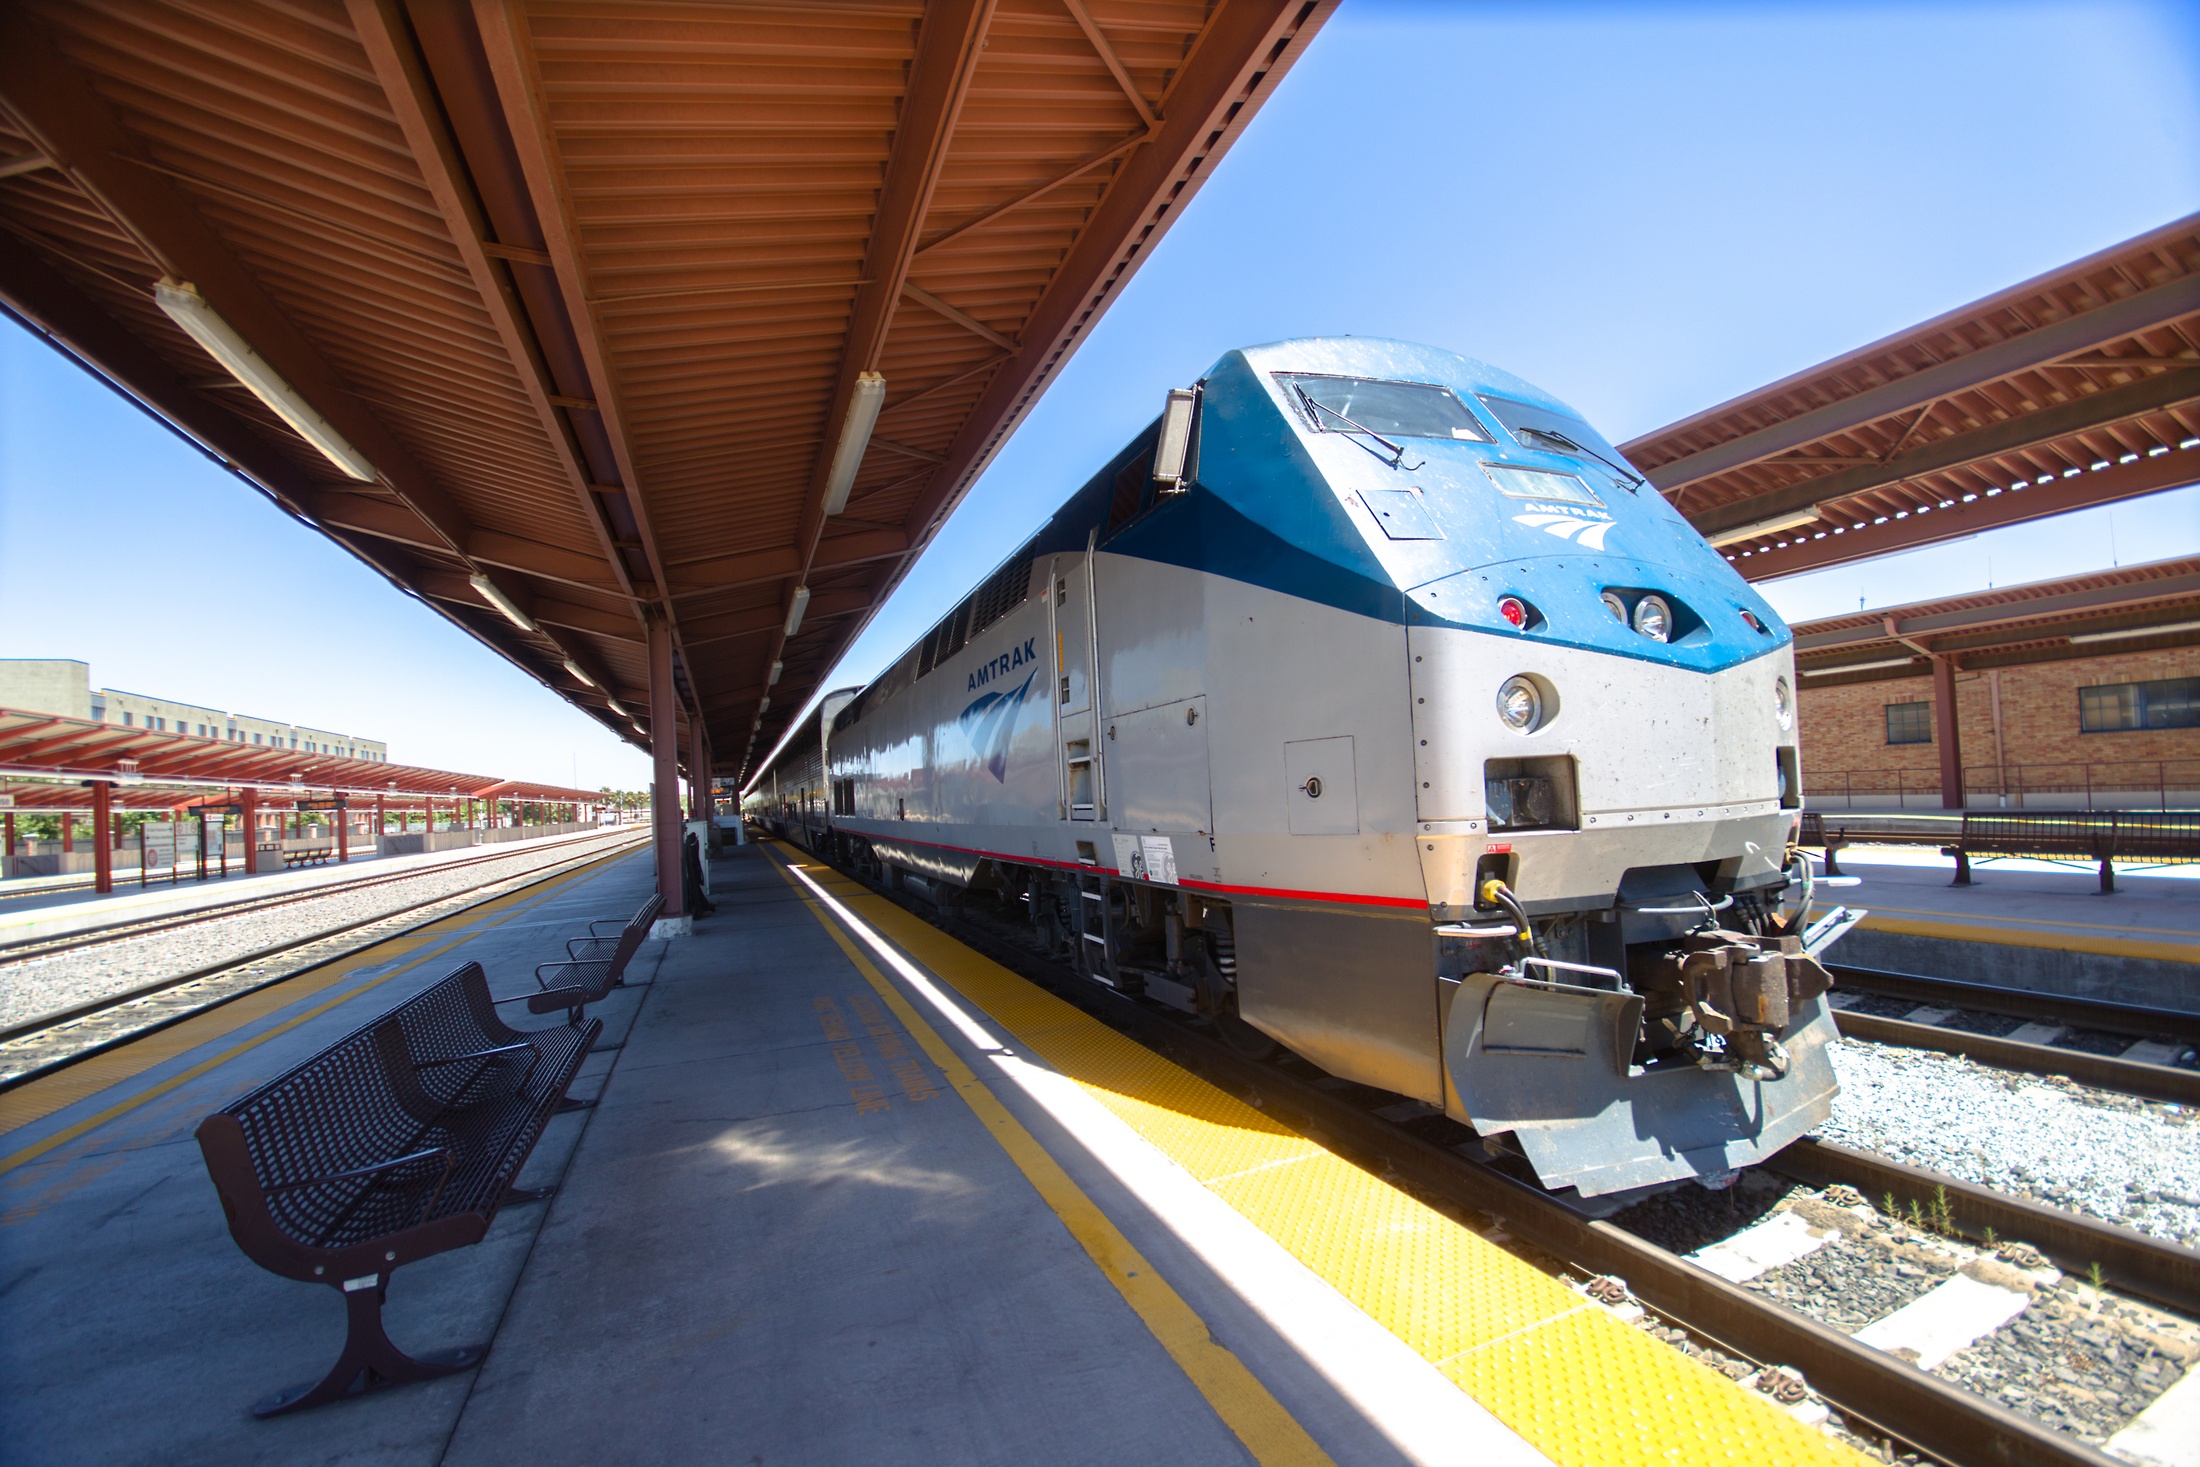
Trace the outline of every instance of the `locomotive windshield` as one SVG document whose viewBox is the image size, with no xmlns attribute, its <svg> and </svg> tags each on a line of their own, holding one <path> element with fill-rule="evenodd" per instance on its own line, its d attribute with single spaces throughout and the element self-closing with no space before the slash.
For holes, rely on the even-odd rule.
<svg viewBox="0 0 2200 1467">
<path fill-rule="evenodd" d="M 1298 401 L 1315 431 L 1490 442 L 1490 437 L 1450 389 L 1433 385 L 1348 377 L 1295 374 L 1277 374 L 1288 396 Z"/>
<path fill-rule="evenodd" d="M 1631 487 L 1643 481 L 1618 460 L 1617 451 L 1583 420 L 1570 414 L 1484 393 L 1481 400 L 1499 422 L 1527 448 L 1555 452 L 1600 463 L 1625 479 Z"/>
</svg>

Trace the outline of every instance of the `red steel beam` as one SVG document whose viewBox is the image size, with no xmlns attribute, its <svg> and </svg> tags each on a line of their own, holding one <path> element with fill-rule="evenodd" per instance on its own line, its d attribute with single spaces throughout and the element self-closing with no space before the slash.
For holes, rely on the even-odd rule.
<svg viewBox="0 0 2200 1467">
<path fill-rule="evenodd" d="M 1984 531 L 2141 496 L 2200 482 L 2200 454 L 2174 452 L 1998 495 L 1904 519 L 1790 543 L 1787 547 L 1734 557 L 1731 563 L 1749 581 L 1764 581 L 1913 548 L 1967 538 Z"/>
</svg>

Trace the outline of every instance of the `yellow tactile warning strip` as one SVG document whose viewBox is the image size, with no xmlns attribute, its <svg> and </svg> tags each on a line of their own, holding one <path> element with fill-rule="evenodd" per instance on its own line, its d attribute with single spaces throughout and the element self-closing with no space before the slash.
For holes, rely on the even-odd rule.
<svg viewBox="0 0 2200 1467">
<path fill-rule="evenodd" d="M 1625 1464 L 1748 1463 L 1751 1467 L 1860 1461 L 1848 1448 L 1616 1318 L 1533 1266 L 997 965 L 826 867 L 805 861 L 802 867 L 866 922 L 1015 1036 L 1026 1051 L 1068 1077 L 1439 1370 L 1507 1426 L 1563 1467 L 1621 1467 Z"/>
<path fill-rule="evenodd" d="M 1885 914 L 1901 909 L 1872 908 L 1861 925 L 1867 930 L 1998 945 L 2080 952 L 2098 955 L 2153 959 L 2185 963 L 2200 963 L 2200 936 L 2186 935 L 2182 941 L 2166 942 L 2092 936 L 2064 929 L 2094 924 L 2055 923 L 2053 919 L 2006 918 L 2007 923 L 2027 923 L 2029 927 L 1976 925 Z M 2110 927 L 2110 931 L 2162 931 L 2127 927 Z"/>
<path fill-rule="evenodd" d="M 597 869 L 600 860 L 446 916 L 425 927 L 393 937 L 326 966 L 272 984 L 223 1005 L 0 1094 L 0 1136 L 4 1136 L 344 982 L 356 972 L 410 950 L 428 947 L 412 960 L 294 1016 L 191 1067 L 28 1146 L 0 1157 L 1 1176 L 207 1073 L 260 1044 L 290 1030 L 446 952 L 474 936 L 483 915 L 502 912 L 488 927 L 510 920 L 521 906 L 547 897 L 569 882 Z M 455 925 L 470 929 L 439 942 Z"/>
<path fill-rule="evenodd" d="M 815 900 L 803 894 L 802 900 L 869 985 L 877 992 L 1092 1260 L 1231 1430 L 1261 1464 L 1333 1465 L 1332 1460 L 1232 1351 L 1215 1340 L 1203 1320 L 1095 1204 Z"/>
</svg>

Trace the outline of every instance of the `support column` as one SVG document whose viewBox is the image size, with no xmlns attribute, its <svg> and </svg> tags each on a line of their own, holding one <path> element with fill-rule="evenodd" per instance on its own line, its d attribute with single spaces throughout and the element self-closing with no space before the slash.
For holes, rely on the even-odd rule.
<svg viewBox="0 0 2200 1467">
<path fill-rule="evenodd" d="M 12 861 L 16 855 L 16 840 L 15 817 L 11 808 L 0 816 L 0 824 L 4 824 L 4 847 L 0 847 L 0 851 L 7 859 L 0 863 L 0 878 L 13 875 Z"/>
<path fill-rule="evenodd" d="M 654 780 L 651 811 L 658 890 L 665 902 L 653 936 L 683 936 L 692 931 L 692 920 L 685 910 L 680 841 L 681 833 L 677 762 L 678 713 L 673 683 L 670 626 L 662 616 L 652 611 L 647 622 L 647 653 L 651 748 Z"/>
<path fill-rule="evenodd" d="M 337 860 L 341 863 L 348 863 L 348 838 L 349 816 L 348 801 L 331 813 L 336 827 Z"/>
<path fill-rule="evenodd" d="M 720 851 L 711 791 L 711 760 L 707 731 L 698 717 L 690 723 L 689 752 L 690 790 L 690 818 L 705 822 L 704 854 L 714 856 Z"/>
<path fill-rule="evenodd" d="M 1933 678 L 1934 735 L 1939 759 L 1942 808 L 1958 811 L 1964 807 L 1963 766 L 1960 742 L 1955 676 L 1956 664 L 1951 656 L 1935 654 L 1931 659 Z"/>
<path fill-rule="evenodd" d="M 111 836 L 113 821 L 111 810 L 112 782 L 101 780 L 92 782 L 93 804 L 93 839 L 95 859 L 95 891 L 103 895 L 113 891 L 113 852 Z"/>
<path fill-rule="evenodd" d="M 64 855 L 73 853 L 73 812 L 63 810 L 59 817 L 61 848 Z"/>
<path fill-rule="evenodd" d="M 256 788 L 248 786 L 242 791 L 242 823 L 244 830 L 244 869 L 246 876 L 258 874 L 258 794 Z"/>
</svg>

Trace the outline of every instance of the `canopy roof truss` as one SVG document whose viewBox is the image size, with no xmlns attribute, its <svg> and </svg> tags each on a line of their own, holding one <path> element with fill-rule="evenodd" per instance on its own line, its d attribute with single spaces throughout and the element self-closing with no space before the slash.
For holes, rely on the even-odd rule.
<svg viewBox="0 0 2200 1467">
<path fill-rule="evenodd" d="M 146 784 L 179 787 L 255 788 L 277 791 L 329 791 L 367 797 L 502 799 L 591 804 L 602 802 L 601 792 L 519 781 L 89 721 L 36 712 L 0 709 L 0 778 L 108 782 L 127 787 Z"/>
<path fill-rule="evenodd" d="M 568 0 L 29 0 L 0 11 L 0 304 L 392 581 L 630 739 L 651 716 L 701 721 L 715 770 L 737 772 L 746 748 L 770 746 L 1318 29 L 1335 0 L 756 0 L 712 6 Z M 155 304 L 158 281 L 186 282 L 372 470 L 349 477 L 218 365 Z M 887 398 L 843 513 L 824 513 L 832 456 L 864 372 L 884 374 Z M 679 708 L 648 708 L 645 626 L 669 623 Z"/>
<path fill-rule="evenodd" d="M 2200 481 L 2200 266 L 2200 215 L 2194 215 L 1630 442 L 1623 451 L 1748 578 L 1762 580 L 1960 537 L 1988 529 Z"/>
<path fill-rule="evenodd" d="M 1820 619 L 1794 625 L 1797 668 L 1808 689 L 1920 675 L 1936 656 L 1973 669 L 2166 649 L 2200 647 L 2200 557 L 2155 562 L 2063 580 L 1998 589 L 1897 608 Z"/>
</svg>

